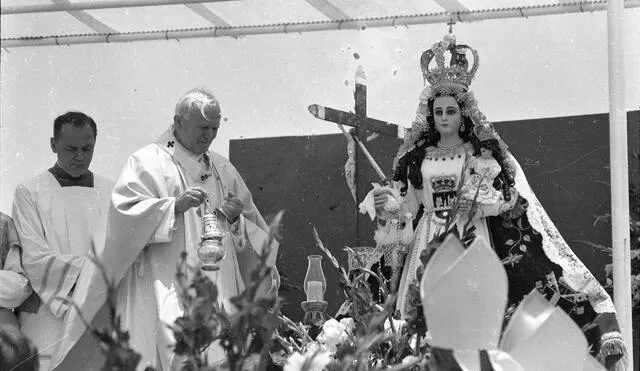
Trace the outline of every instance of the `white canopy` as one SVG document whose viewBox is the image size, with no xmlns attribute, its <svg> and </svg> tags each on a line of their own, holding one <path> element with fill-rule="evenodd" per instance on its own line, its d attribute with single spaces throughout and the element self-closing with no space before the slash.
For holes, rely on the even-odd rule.
<svg viewBox="0 0 640 371">
<path fill-rule="evenodd" d="M 341 0 L 149 0 L 112 0 L 82 1 L 56 0 L 31 0 L 28 5 L 20 0 L 4 0 L 2 4 L 2 34 L 1 47 L 8 48 L 31 46 L 123 42 L 143 40 L 178 39 L 200 37 L 245 36 L 249 35 L 385 27 L 433 23 L 470 22 L 487 19 L 528 17 L 553 14 L 602 11 L 606 9 L 606 1 L 570 1 L 562 0 L 552 3 L 547 0 L 369 0 L 363 1 Z M 625 0 L 625 8 L 640 7 L 640 0 Z"/>
</svg>

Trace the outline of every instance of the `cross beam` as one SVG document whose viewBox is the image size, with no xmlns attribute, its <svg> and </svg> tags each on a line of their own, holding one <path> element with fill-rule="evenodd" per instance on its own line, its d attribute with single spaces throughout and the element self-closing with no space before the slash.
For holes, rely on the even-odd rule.
<svg viewBox="0 0 640 371">
<path fill-rule="evenodd" d="M 385 135 L 403 138 L 404 129 L 397 125 L 377 119 L 359 115 L 331 108 L 316 104 L 312 104 L 308 108 L 311 114 L 317 118 L 320 119 L 342 125 L 367 130 Z"/>
</svg>

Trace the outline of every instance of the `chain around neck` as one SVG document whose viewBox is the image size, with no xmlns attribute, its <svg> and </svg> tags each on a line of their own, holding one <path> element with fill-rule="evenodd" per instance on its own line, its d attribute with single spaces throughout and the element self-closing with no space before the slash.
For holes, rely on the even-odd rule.
<svg viewBox="0 0 640 371">
<path fill-rule="evenodd" d="M 439 142 L 437 143 L 437 147 L 444 150 L 449 150 L 454 149 L 459 147 L 464 143 L 462 139 L 460 138 L 458 142 L 455 143 L 450 145 L 446 145 L 442 144 Z"/>
</svg>

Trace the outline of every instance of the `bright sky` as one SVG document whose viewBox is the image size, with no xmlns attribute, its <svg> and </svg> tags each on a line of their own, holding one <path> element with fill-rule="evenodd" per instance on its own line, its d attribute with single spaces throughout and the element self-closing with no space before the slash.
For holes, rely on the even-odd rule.
<svg viewBox="0 0 640 371">
<path fill-rule="evenodd" d="M 227 156 L 230 139 L 339 133 L 337 126 L 312 118 L 306 106 L 316 103 L 347 110 L 353 107 L 352 91 L 355 67 L 359 64 L 364 65 L 368 80 L 368 111 L 371 116 L 408 126 L 413 117 L 422 82 L 418 61 L 422 52 L 446 33 L 444 24 L 354 31 L 333 31 L 298 34 L 146 42 L 10 49 L 2 51 L 0 99 L 0 210 L 9 214 L 15 185 L 51 166 L 56 160 L 49 147 L 53 118 L 69 110 L 81 110 L 97 121 L 99 134 L 92 170 L 115 180 L 128 155 L 150 142 L 171 123 L 175 101 L 187 90 L 196 86 L 207 86 L 218 94 L 225 120 L 212 148 Z M 481 108 L 491 121 L 500 121 L 608 112 L 607 51 L 606 12 L 589 14 L 572 14 L 460 24 L 455 27 L 458 43 L 470 45 L 479 51 L 481 64 L 473 88 Z M 640 109 L 640 9 L 626 10 L 625 46 L 626 100 L 628 109 Z"/>
</svg>

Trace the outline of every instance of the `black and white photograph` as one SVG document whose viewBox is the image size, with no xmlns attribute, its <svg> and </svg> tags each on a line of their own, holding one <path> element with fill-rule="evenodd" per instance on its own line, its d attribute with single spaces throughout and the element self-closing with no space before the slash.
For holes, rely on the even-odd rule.
<svg viewBox="0 0 640 371">
<path fill-rule="evenodd" d="M 0 17 L 0 371 L 583 371 L 640 371 L 640 0 L 1 0 Z"/>
</svg>

